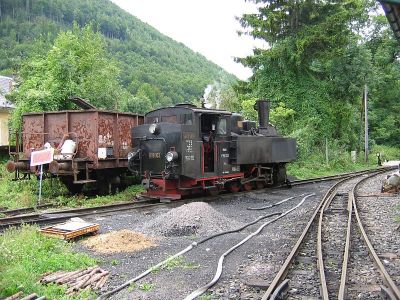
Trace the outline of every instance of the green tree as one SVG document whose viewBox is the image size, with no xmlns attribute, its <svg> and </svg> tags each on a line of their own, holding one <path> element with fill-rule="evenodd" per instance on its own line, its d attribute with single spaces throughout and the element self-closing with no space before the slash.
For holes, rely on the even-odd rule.
<svg viewBox="0 0 400 300">
<path fill-rule="evenodd" d="M 310 151 L 314 147 L 323 145 L 326 137 L 350 148 L 360 144 L 361 98 L 364 85 L 374 85 L 376 66 L 374 62 L 374 51 L 367 42 L 369 38 L 366 27 L 380 37 L 382 30 L 376 30 L 375 24 L 368 20 L 368 12 L 376 9 L 375 3 L 366 0 L 332 1 L 298 0 L 281 1 L 277 0 L 254 1 L 260 5 L 258 13 L 244 15 L 241 20 L 244 33 L 263 40 L 269 44 L 269 49 L 256 49 L 253 55 L 238 60 L 245 65 L 252 68 L 254 73 L 249 82 L 242 82 L 235 89 L 246 98 L 267 98 L 284 105 L 280 105 L 285 112 L 291 112 L 285 121 L 285 114 L 270 118 L 279 124 L 280 130 L 298 138 L 304 151 Z"/>
<path fill-rule="evenodd" d="M 118 80 L 119 70 L 116 64 L 107 54 L 104 39 L 101 34 L 94 32 L 92 26 L 88 25 L 81 29 L 76 24 L 72 31 L 61 32 L 55 40 L 54 44 L 45 56 L 38 56 L 26 61 L 22 68 L 20 82 L 17 89 L 10 95 L 10 99 L 14 101 L 16 106 L 13 115 L 13 122 L 14 128 L 19 128 L 22 114 L 28 112 L 46 111 L 71 109 L 75 106 L 67 99 L 74 96 L 85 98 L 98 108 L 112 109 L 117 108 L 118 103 L 130 95 L 121 87 Z"/>
</svg>

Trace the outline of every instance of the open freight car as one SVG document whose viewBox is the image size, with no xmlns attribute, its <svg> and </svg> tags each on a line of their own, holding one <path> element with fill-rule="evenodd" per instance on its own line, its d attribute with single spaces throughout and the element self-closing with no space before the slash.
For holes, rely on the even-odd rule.
<svg viewBox="0 0 400 300">
<path fill-rule="evenodd" d="M 49 165 L 45 165 L 43 169 L 46 178 L 58 176 L 71 192 L 75 193 L 81 191 L 84 185 L 90 183 L 97 186 L 97 190 L 101 194 L 109 193 L 113 189 L 122 184 L 121 180 L 127 171 L 128 164 L 127 155 L 132 149 L 130 132 L 133 127 L 143 124 L 143 116 L 137 114 L 116 112 L 93 109 L 86 110 L 74 110 L 50 112 L 32 113 L 23 115 L 23 125 L 22 132 L 17 134 L 16 145 L 16 152 L 11 153 L 13 159 L 8 162 L 6 167 L 9 172 L 15 172 L 15 180 L 30 178 L 31 174 L 38 174 L 39 168 L 30 166 L 30 160 L 31 152 L 50 147 L 55 149 L 54 159 Z"/>
</svg>

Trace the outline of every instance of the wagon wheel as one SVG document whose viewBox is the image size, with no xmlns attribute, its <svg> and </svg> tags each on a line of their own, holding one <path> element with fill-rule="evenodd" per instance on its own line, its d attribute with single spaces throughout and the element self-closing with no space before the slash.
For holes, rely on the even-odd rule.
<svg viewBox="0 0 400 300">
<path fill-rule="evenodd" d="M 240 185 L 237 181 L 233 181 L 233 182 L 228 183 L 227 187 L 230 192 L 235 193 L 240 191 Z"/>
<path fill-rule="evenodd" d="M 253 188 L 253 184 L 252 182 L 248 182 L 243 184 L 243 189 L 246 191 L 251 191 Z"/>
<path fill-rule="evenodd" d="M 256 189 L 263 189 L 265 186 L 265 182 L 261 181 L 257 181 L 256 184 Z"/>
</svg>

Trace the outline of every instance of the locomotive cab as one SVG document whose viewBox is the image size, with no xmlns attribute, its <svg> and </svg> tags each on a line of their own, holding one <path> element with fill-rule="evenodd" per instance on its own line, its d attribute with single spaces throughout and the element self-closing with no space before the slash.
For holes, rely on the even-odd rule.
<svg viewBox="0 0 400 300">
<path fill-rule="evenodd" d="M 244 122 L 241 115 L 222 110 L 198 108 L 192 105 L 177 105 L 177 106 L 158 109 L 147 113 L 145 117 L 145 124 L 132 128 L 132 142 L 135 150 L 129 154 L 129 169 L 143 178 L 142 183 L 147 190 L 146 196 L 155 198 L 178 199 L 185 195 L 194 194 L 205 191 L 213 194 L 226 189 L 236 191 L 242 188 L 249 189 L 261 182 L 257 187 L 263 187 L 267 184 L 276 183 L 273 178 L 274 174 L 284 173 L 279 180 L 286 179 L 284 164 L 295 158 L 295 140 L 280 137 L 267 127 L 263 129 L 263 133 L 257 132 L 254 122 Z M 254 163 L 251 159 L 255 153 Z"/>
</svg>

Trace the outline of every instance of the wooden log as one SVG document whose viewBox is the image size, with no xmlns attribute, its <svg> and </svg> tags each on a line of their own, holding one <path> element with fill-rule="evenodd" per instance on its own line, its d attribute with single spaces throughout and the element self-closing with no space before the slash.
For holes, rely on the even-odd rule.
<svg viewBox="0 0 400 300">
<path fill-rule="evenodd" d="M 82 270 L 78 270 L 76 271 L 70 272 L 63 277 L 56 280 L 55 282 L 61 284 L 62 284 L 69 281 L 72 278 L 82 272 Z"/>
<path fill-rule="evenodd" d="M 49 275 L 41 279 L 42 284 L 43 283 L 47 283 L 52 282 L 64 276 L 68 272 L 64 271 L 61 271 L 54 273 L 51 275 Z"/>
<path fill-rule="evenodd" d="M 24 293 L 21 291 L 19 292 L 18 292 L 15 294 L 10 296 L 3 300 L 15 300 L 19 299 L 19 297 Z"/>
<path fill-rule="evenodd" d="M 81 280 L 83 277 L 91 272 L 95 269 L 95 267 L 91 267 L 89 268 L 84 270 L 77 274 L 73 276 L 73 279 L 77 281 Z"/>
<path fill-rule="evenodd" d="M 100 283 L 96 284 L 96 289 L 101 289 L 103 287 L 109 276 L 109 274 L 105 276 L 98 282 Z"/>
<path fill-rule="evenodd" d="M 37 294 L 36 293 L 32 293 L 34 294 L 31 294 L 21 299 L 22 300 L 31 300 L 37 298 Z"/>
<path fill-rule="evenodd" d="M 107 271 L 103 271 L 99 274 L 96 274 L 85 283 L 83 287 L 89 286 L 94 283 L 96 282 L 104 276 L 108 275 L 110 273 Z"/>
<path fill-rule="evenodd" d="M 100 270 L 102 270 L 98 267 L 96 268 L 91 272 L 86 276 L 88 276 L 87 279 L 83 280 L 78 284 L 77 284 L 75 288 L 78 289 L 82 288 L 89 279 L 96 273 Z"/>
</svg>

